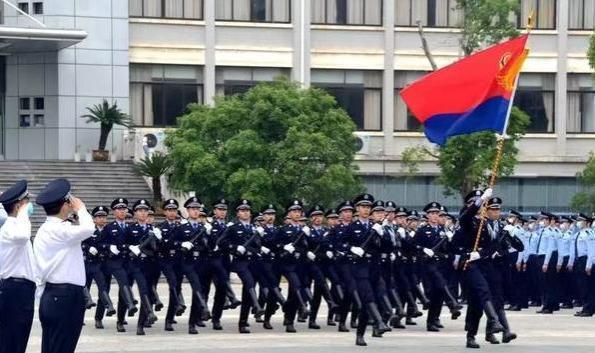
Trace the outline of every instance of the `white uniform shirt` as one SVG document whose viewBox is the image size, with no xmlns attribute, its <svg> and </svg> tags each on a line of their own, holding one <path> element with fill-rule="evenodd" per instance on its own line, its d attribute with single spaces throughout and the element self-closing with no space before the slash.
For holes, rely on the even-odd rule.
<svg viewBox="0 0 595 353">
<path fill-rule="evenodd" d="M 80 286 L 84 286 L 86 277 L 81 242 L 93 235 L 95 228 L 92 217 L 84 208 L 77 212 L 79 221 L 79 225 L 74 225 L 69 222 L 56 217 L 48 217 L 46 221 L 38 230 L 34 243 L 34 250 L 40 272 L 41 283 L 66 284 L 72 284 Z"/>
<path fill-rule="evenodd" d="M 30 240 L 31 234 L 31 223 L 26 213 L 13 217 L 8 217 L 3 225 L 0 229 L 0 279 L 15 278 L 27 279 L 36 283 L 38 274 L 32 244 Z"/>
</svg>

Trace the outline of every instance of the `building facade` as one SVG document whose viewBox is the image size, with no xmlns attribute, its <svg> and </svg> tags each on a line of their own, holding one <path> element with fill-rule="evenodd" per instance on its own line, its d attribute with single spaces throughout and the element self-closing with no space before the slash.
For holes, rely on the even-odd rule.
<svg viewBox="0 0 595 353">
<path fill-rule="evenodd" d="M 452 206 L 460 204 L 457 197 L 445 198 L 433 180 L 439 171 L 433 161 L 423 161 L 419 175 L 406 177 L 400 155 L 405 148 L 426 144 L 419 125 L 409 113 L 398 95 L 400 89 L 431 69 L 421 47 L 416 23 L 422 22 L 430 48 L 439 67 L 461 58 L 459 24 L 463 17 L 454 0 L 46 0 L 9 0 L 51 29 L 86 32 L 86 38 L 58 49 L 29 52 L 1 49 L 5 54 L 4 100 L 0 124 L 1 154 L 7 159 L 71 159 L 75 152 L 84 153 L 96 147 L 99 131 L 80 118 L 87 107 L 104 99 L 115 102 L 134 119 L 137 142 L 148 131 L 162 137 L 163 128 L 175 127 L 175 118 L 184 112 L 188 103 L 212 104 L 215 96 L 242 92 L 259 82 L 285 76 L 301 83 L 304 87 L 315 86 L 328 90 L 354 119 L 363 145 L 356 158 L 370 192 L 384 195 L 408 206 L 418 207 L 432 197 Z M 593 30 L 595 18 L 595 0 L 519 0 L 521 12 L 510 17 L 521 29 L 531 9 L 536 11 L 535 27 L 529 40 L 531 51 L 520 78 L 515 103 L 532 117 L 529 132 L 520 144 L 520 162 L 513 176 L 502 181 L 498 190 L 511 205 L 528 211 L 545 206 L 552 210 L 565 210 L 570 198 L 579 188 L 576 175 L 595 146 L 595 88 L 586 56 L 589 37 Z M 2 29 L 39 28 L 30 19 L 4 4 Z M 128 158 L 128 132 L 117 128 L 107 145 L 120 158 Z M 43 112 L 35 108 L 43 97 Z M 43 122 L 36 116 L 43 113 Z"/>
</svg>

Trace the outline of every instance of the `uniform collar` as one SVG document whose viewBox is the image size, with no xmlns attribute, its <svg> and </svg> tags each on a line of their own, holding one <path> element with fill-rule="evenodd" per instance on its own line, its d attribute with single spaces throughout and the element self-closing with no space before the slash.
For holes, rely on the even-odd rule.
<svg viewBox="0 0 595 353">
<path fill-rule="evenodd" d="M 55 223 L 60 223 L 64 222 L 64 220 L 60 218 L 53 216 L 48 216 L 46 221 L 48 222 Z"/>
</svg>

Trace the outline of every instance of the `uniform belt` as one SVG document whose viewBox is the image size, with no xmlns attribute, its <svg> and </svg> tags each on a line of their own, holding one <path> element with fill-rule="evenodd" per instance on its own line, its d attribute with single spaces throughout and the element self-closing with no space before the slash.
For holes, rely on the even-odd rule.
<svg viewBox="0 0 595 353">
<path fill-rule="evenodd" d="M 66 283 L 58 283 L 60 284 L 50 283 L 49 282 L 45 284 L 46 289 L 62 289 L 75 290 L 79 290 L 84 288 L 83 286 L 79 286 L 74 284 Z"/>
<path fill-rule="evenodd" d="M 35 282 L 29 280 L 24 278 L 19 278 L 9 277 L 9 278 L 2 280 L 6 283 L 13 283 L 26 284 L 35 286 L 36 285 Z"/>
</svg>

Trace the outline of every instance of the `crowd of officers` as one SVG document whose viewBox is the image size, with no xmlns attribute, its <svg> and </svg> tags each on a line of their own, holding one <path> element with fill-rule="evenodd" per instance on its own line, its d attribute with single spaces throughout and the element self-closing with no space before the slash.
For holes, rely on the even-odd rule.
<svg viewBox="0 0 595 353">
<path fill-rule="evenodd" d="M 148 200 L 142 199 L 131 204 L 125 197 L 116 198 L 109 206 L 96 206 L 90 213 L 95 225 L 94 234 L 81 242 L 86 277 L 85 304 L 87 309 L 95 308 L 95 327 L 102 330 L 104 316 L 116 316 L 116 331 L 125 333 L 128 320 L 137 314 L 136 335 L 142 335 L 158 321 L 155 311 L 165 311 L 164 330 L 172 332 L 179 316 L 188 313 L 188 334 L 194 334 L 210 320 L 213 330 L 222 330 L 221 318 L 224 310 L 239 308 L 238 331 L 243 334 L 250 333 L 250 317 L 270 331 L 273 314 L 281 312 L 286 333 L 296 333 L 296 322 L 306 322 L 309 329 L 320 329 L 318 316 L 322 300 L 326 301 L 325 325 L 336 326 L 339 332 L 356 331 L 356 345 L 365 346 L 364 336 L 367 326 L 372 326 L 372 337 L 382 337 L 386 332 L 416 324 L 415 319 L 426 314 L 426 331 L 437 332 L 444 327 L 439 318 L 445 306 L 454 321 L 461 315 L 462 304 L 468 304 L 465 319 L 466 347 L 479 348 L 476 338 L 481 317 L 486 316 L 485 340 L 493 344 L 501 343 L 495 334 L 502 333 L 501 341 L 506 344 L 516 338 L 509 325 L 505 310 L 517 311 L 532 306 L 540 306 L 539 314 L 551 314 L 561 308 L 581 307 L 576 316 L 592 316 L 595 311 L 595 277 L 591 273 L 595 260 L 595 232 L 591 227 L 593 219 L 583 214 L 561 218 L 545 211 L 528 218 L 513 210 L 502 214 L 502 200 L 487 190 L 474 190 L 465 197 L 465 204 L 455 218 L 438 201 L 427 204 L 421 213 L 396 206 L 396 202 L 377 200 L 370 194 L 362 194 L 331 209 L 316 204 L 306 208 L 300 200 L 293 200 L 281 211 L 271 204 L 257 212 L 246 198 L 232 204 L 223 198 L 211 203 L 211 213 L 198 197 L 190 197 L 181 207 L 175 199 L 166 200 L 162 206 L 165 221 L 155 222 L 155 210 Z M 166 300 L 158 294 L 157 285 L 163 274 L 170 292 Z M 5 330 L 4 315 L 0 312 L 0 341 L 10 339 L 11 330 Z M 236 294 L 230 283 L 230 273 L 235 273 L 241 282 L 241 293 Z M 191 303 L 186 303 L 182 291 L 184 278 L 191 289 Z M 9 223 L 26 216 L 26 210 L 13 208 L 14 214 Z M 12 271 L 2 278 L 4 286 L 18 280 Z M 92 281 L 98 287 L 96 304 L 90 294 Z M 83 221 L 72 216 L 68 221 L 75 225 Z M 281 289 L 282 278 L 287 282 L 287 291 Z M 59 201 L 70 200 L 61 191 Z M 136 297 L 131 288 L 135 285 L 138 291 Z M 213 298 L 211 308 L 208 304 L 210 294 Z M 87 214 L 80 210 L 72 215 Z"/>
<path fill-rule="evenodd" d="M 221 330 L 222 310 L 240 308 L 238 326 L 239 333 L 250 333 L 249 317 L 253 316 L 266 329 L 272 329 L 271 316 L 282 311 L 286 332 L 296 332 L 295 322 L 307 322 L 308 329 L 321 329 L 317 319 L 322 298 L 327 304 L 326 325 L 337 326 L 340 332 L 356 329 L 356 344 L 365 346 L 364 334 L 367 325 L 372 324 L 374 337 L 379 337 L 392 329 L 415 325 L 415 320 L 426 308 L 426 330 L 437 333 L 443 326 L 439 319 L 444 304 L 454 320 L 460 316 L 461 302 L 469 304 L 466 320 L 467 347 L 478 347 L 475 337 L 483 312 L 488 320 L 485 339 L 489 342 L 498 343 L 495 333 L 502 332 L 502 342 L 509 342 L 517 336 L 510 331 L 504 309 L 519 310 L 533 306 L 542 306 L 538 313 L 547 314 L 563 308 L 582 307 L 576 316 L 592 316 L 595 309 L 595 282 L 590 275 L 595 258 L 595 234 L 590 228 L 592 219 L 582 214 L 572 217 L 560 217 L 544 212 L 527 219 L 513 210 L 501 216 L 502 200 L 488 191 L 473 190 L 465 199 L 466 205 L 455 219 L 438 202 L 430 202 L 421 213 L 396 206 L 395 202 L 376 200 L 369 194 L 363 194 L 327 210 L 316 204 L 306 209 L 300 200 L 294 200 L 281 213 L 273 204 L 257 212 L 253 209 L 250 200 L 241 200 L 233 205 L 234 216 L 227 215 L 231 206 L 225 198 L 213 202 L 211 214 L 198 197 L 191 197 L 183 205 L 188 216 L 182 217 L 179 203 L 172 198 L 163 204 L 165 220 L 155 225 L 152 207 L 146 199 L 131 204 L 124 198 L 115 198 L 110 207 L 115 221 L 108 222 L 108 207 L 98 206 L 92 212 L 97 228 L 95 234 L 83 243 L 87 272 L 87 287 L 94 280 L 100 290 L 94 325 L 103 329 L 102 316 L 117 315 L 117 332 L 125 332 L 126 316 L 133 316 L 140 304 L 136 333 L 141 335 L 158 320 L 154 311 L 166 310 L 164 329 L 172 332 L 177 317 L 189 310 L 188 333 L 193 334 L 210 319 L 213 330 Z M 163 303 L 155 289 L 162 273 L 169 287 L 168 303 Z M 237 297 L 230 284 L 231 272 L 238 275 L 242 285 L 241 298 Z M 192 303 L 185 304 L 181 290 L 184 277 L 192 288 Z M 114 308 L 109 295 L 112 277 L 118 284 L 118 305 Z M 133 282 L 138 286 L 139 301 L 134 298 L 131 289 Z M 280 285 L 282 277 L 287 281 L 288 292 L 283 293 Z M 212 287 L 214 300 L 211 309 L 207 304 Z M 481 225 L 481 233 L 476 245 L 476 235 Z M 95 305 L 88 297 L 88 307 Z"/>
</svg>

